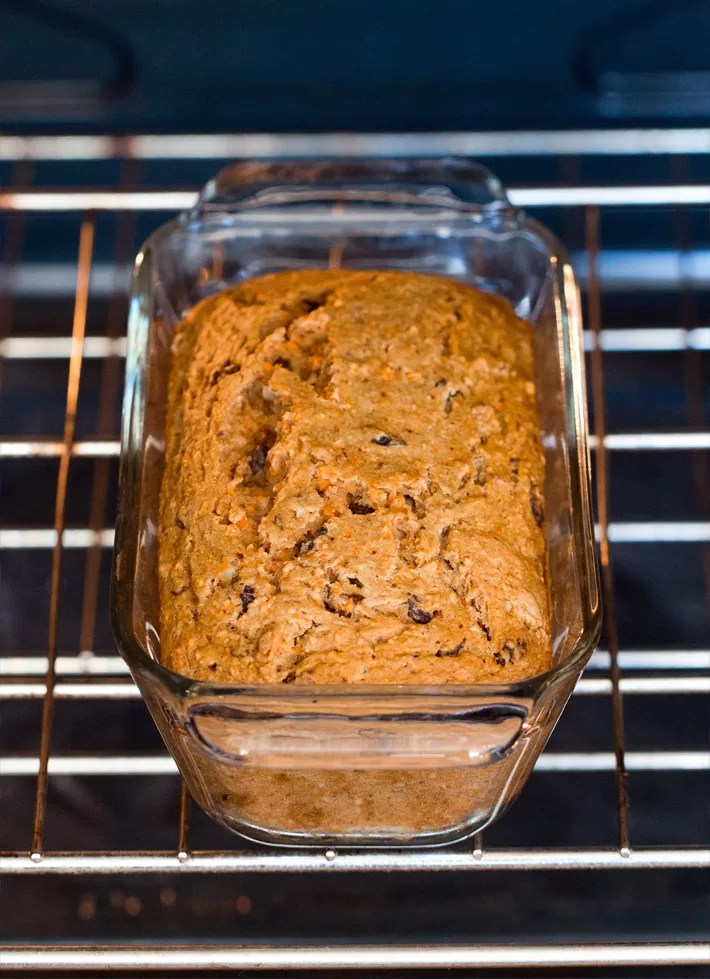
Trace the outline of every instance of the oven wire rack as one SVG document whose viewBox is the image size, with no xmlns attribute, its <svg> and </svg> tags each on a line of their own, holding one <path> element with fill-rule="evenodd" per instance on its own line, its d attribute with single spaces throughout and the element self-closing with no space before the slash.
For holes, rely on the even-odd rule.
<svg viewBox="0 0 710 979">
<path fill-rule="evenodd" d="M 710 649 L 620 650 L 615 617 L 614 573 L 610 544 L 691 542 L 703 548 L 707 579 L 710 583 L 710 520 L 617 522 L 609 517 L 608 461 L 615 453 L 694 451 L 702 463 L 696 467 L 699 494 L 707 493 L 710 432 L 696 425 L 680 431 L 608 432 L 604 409 L 604 353 L 611 351 L 710 351 L 710 327 L 699 322 L 689 298 L 682 305 L 685 320 L 676 328 L 604 329 L 601 299 L 606 279 L 600 244 L 600 219 L 608 208 L 663 207 L 682 215 L 685 206 L 710 206 L 710 186 L 681 181 L 644 185 L 585 186 L 573 183 L 511 187 L 511 202 L 529 209 L 555 207 L 577 217 L 585 235 L 579 271 L 586 287 L 588 312 L 585 344 L 590 357 L 599 544 L 606 620 L 606 649 L 596 653 L 574 697 L 611 698 L 613 752 L 544 752 L 537 769 L 550 772 L 613 772 L 616 778 L 617 845 L 571 849 L 502 849 L 486 847 L 480 834 L 468 849 L 294 851 L 265 848 L 201 851 L 190 848 L 190 802 L 183 788 L 174 850 L 54 852 L 45 848 L 47 781 L 57 775 L 171 775 L 177 772 L 169 755 L 52 754 L 54 705 L 61 701 L 124 701 L 140 697 L 119 657 L 92 653 L 96 619 L 107 612 L 99 603 L 101 556 L 114 540 L 106 521 L 111 462 L 120 452 L 111 412 L 120 388 L 125 345 L 123 312 L 137 215 L 143 212 L 172 214 L 193 204 L 195 188 L 145 188 L 137 177 L 145 160 L 215 160 L 254 156 L 467 154 L 475 156 L 710 155 L 710 129 L 658 131 L 332 136 L 278 136 L 0 137 L 0 160 L 12 164 L 12 181 L 0 190 L 0 216 L 6 219 L 0 269 L 0 385 L 4 360 L 61 360 L 69 363 L 63 437 L 0 437 L 0 460 L 22 460 L 30 480 L 33 459 L 58 460 L 54 525 L 43 527 L 0 526 L 0 550 L 44 550 L 52 553 L 50 612 L 46 656 L 10 652 L 0 658 L 0 700 L 40 701 L 42 710 L 38 754 L 0 755 L 0 775 L 36 778 L 35 817 L 26 851 L 0 851 L 0 875 L 221 874 L 239 872 L 317 872 L 384 871 L 661 870 L 671 868 L 710 868 L 710 846 L 635 847 L 629 831 L 628 771 L 710 771 L 709 750 L 627 750 L 624 738 L 624 698 L 710 695 Z M 710 963 L 710 942 L 439 945 L 249 945 L 209 947 L 66 945 L 0 947 L 0 969 L 27 971 L 46 969 L 366 969 L 704 965 Z M 81 216 L 75 273 L 50 287 L 75 293 L 71 336 L 12 336 L 11 325 L 15 297 L 45 288 L 46 276 L 28 276 L 22 262 L 26 217 L 32 213 Z M 120 160 L 123 174 L 114 188 L 37 187 L 32 176 L 39 162 Z M 60 654 L 59 634 L 62 564 L 68 550 L 86 553 L 80 646 L 74 655 Z M 93 359 L 102 362 L 98 420 L 94 438 L 75 436 L 82 366 Z M 80 458 L 93 460 L 90 516 L 84 527 L 67 526 L 67 491 L 72 462 Z M 97 215 L 116 215 L 114 261 L 100 265 L 93 262 Z M 104 336 L 85 335 L 91 291 L 114 298 Z M 679 290 L 691 297 L 695 278 L 710 273 L 709 267 L 680 277 Z M 679 253 L 691 251 L 679 223 Z"/>
</svg>

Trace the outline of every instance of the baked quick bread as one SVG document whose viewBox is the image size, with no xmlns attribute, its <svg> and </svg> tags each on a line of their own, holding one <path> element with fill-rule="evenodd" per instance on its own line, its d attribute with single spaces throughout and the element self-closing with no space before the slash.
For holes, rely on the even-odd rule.
<svg viewBox="0 0 710 979">
<path fill-rule="evenodd" d="M 552 662 L 543 518 L 544 465 L 535 396 L 532 330 L 505 301 L 446 278 L 412 273 L 309 270 L 279 273 L 251 280 L 199 303 L 176 329 L 170 378 L 160 526 L 161 638 L 164 665 L 187 677 L 244 683 L 445 683 L 508 682 L 546 670 Z"/>
</svg>

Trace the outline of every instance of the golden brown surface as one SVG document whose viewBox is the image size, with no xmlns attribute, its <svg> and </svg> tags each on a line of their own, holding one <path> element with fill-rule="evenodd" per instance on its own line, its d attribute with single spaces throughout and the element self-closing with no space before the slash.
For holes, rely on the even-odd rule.
<svg viewBox="0 0 710 979">
<path fill-rule="evenodd" d="M 166 464 L 161 497 L 160 560 L 163 659 L 170 668 L 189 677 L 239 682 L 390 683 L 507 682 L 546 670 L 550 664 L 550 637 L 542 511 L 543 461 L 535 399 L 531 328 L 504 301 L 445 278 L 396 272 L 298 271 L 255 278 L 200 303 L 178 327 L 174 341 L 168 405 Z"/>
</svg>

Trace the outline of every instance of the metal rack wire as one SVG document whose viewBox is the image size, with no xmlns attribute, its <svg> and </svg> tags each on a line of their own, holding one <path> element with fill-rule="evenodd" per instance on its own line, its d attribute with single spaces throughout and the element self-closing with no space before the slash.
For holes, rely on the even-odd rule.
<svg viewBox="0 0 710 979">
<path fill-rule="evenodd" d="M 11 185 L 0 191 L 0 214 L 6 214 L 0 286 L 0 361 L 59 360 L 68 362 L 64 436 L 0 436 L 0 460 L 21 460 L 31 484 L 33 460 L 58 460 L 53 527 L 0 526 L 0 550 L 52 550 L 47 652 L 43 657 L 10 650 L 0 658 L 0 699 L 42 703 L 38 752 L 0 756 L 0 775 L 36 777 L 33 831 L 25 849 L 0 851 L 0 873 L 8 875 L 215 874 L 250 872 L 573 870 L 710 869 L 710 845 L 636 847 L 629 828 L 628 771 L 708 772 L 710 750 L 626 750 L 624 698 L 710 694 L 710 649 L 628 651 L 620 647 L 616 625 L 612 551 L 615 544 L 690 542 L 703 549 L 707 580 L 710 584 L 710 516 L 707 512 L 709 430 L 704 428 L 697 360 L 710 348 L 710 328 L 699 322 L 692 303 L 695 267 L 680 276 L 683 319 L 679 328 L 604 329 L 601 299 L 605 282 L 599 222 L 608 206 L 631 208 L 649 204 L 670 209 L 677 215 L 680 256 L 693 251 L 682 224 L 686 205 L 710 205 L 710 186 L 681 181 L 643 186 L 514 186 L 510 198 L 522 207 L 558 207 L 583 222 L 588 316 L 586 343 L 591 365 L 598 524 L 606 615 L 606 650 L 596 654 L 574 694 L 578 698 L 610 698 L 613 729 L 613 751 L 544 752 L 537 769 L 544 772 L 613 772 L 616 780 L 617 839 L 605 847 L 527 849 L 488 847 L 479 835 L 468 848 L 405 851 L 335 852 L 235 849 L 201 850 L 190 848 L 190 802 L 183 789 L 174 850 L 52 851 L 45 848 L 48 782 L 55 776 L 175 775 L 170 756 L 97 753 L 58 755 L 51 752 L 55 705 L 65 702 L 129 702 L 139 697 L 120 658 L 93 652 L 96 620 L 107 613 L 100 600 L 101 556 L 114 537 L 106 519 L 111 463 L 120 449 L 112 421 L 124 356 L 123 309 L 137 213 L 172 212 L 192 204 L 195 189 L 141 188 L 138 179 L 141 161 L 149 159 L 216 159 L 224 156 L 463 152 L 485 155 L 684 153 L 710 154 L 710 130 L 681 130 L 674 133 L 463 134 L 422 137 L 145 137 L 115 140 L 102 137 L 0 138 L 0 160 L 15 160 Z M 413 946 L 256 945 L 190 949 L 53 945 L 0 947 L 0 967 L 16 970 L 114 968 L 370 968 L 707 964 L 710 960 L 710 943 L 517 944 Z M 13 299 L 33 284 L 22 279 L 24 220 L 27 214 L 81 214 L 71 337 L 12 336 Z M 675 431 L 609 432 L 604 410 L 604 355 L 624 351 L 684 351 L 689 410 L 687 428 Z M 615 521 L 610 517 L 609 459 L 618 453 L 692 451 L 700 519 L 685 521 Z M 32 179 L 36 160 L 122 160 L 120 183 L 111 189 L 37 188 Z M 63 561 L 69 550 L 86 551 L 79 650 L 69 655 L 59 651 Z M 82 368 L 91 359 L 102 362 L 97 423 L 93 437 L 76 437 L 76 423 Z M 76 459 L 92 460 L 90 508 L 85 526 L 67 526 L 67 493 L 71 466 Z M 92 269 L 97 214 L 116 214 L 114 257 L 108 268 Z M 92 282 L 100 283 L 111 302 L 104 336 L 85 335 Z"/>
</svg>

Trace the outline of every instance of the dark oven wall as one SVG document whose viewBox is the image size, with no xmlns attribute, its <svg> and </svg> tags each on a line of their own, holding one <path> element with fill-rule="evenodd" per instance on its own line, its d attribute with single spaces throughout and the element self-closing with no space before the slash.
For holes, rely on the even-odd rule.
<svg viewBox="0 0 710 979">
<path fill-rule="evenodd" d="M 487 4 L 458 0 L 365 0 L 359 3 L 346 0 L 245 0 L 241 2 L 169 0 L 56 0 L 50 3 L 0 2 L 0 125 L 35 128 L 39 126 L 139 130 L 262 130 L 544 128 L 587 126 L 629 120 L 704 119 L 710 107 L 710 7 L 703 2 L 608 0 L 601 4 L 573 4 L 565 0 Z"/>
</svg>

